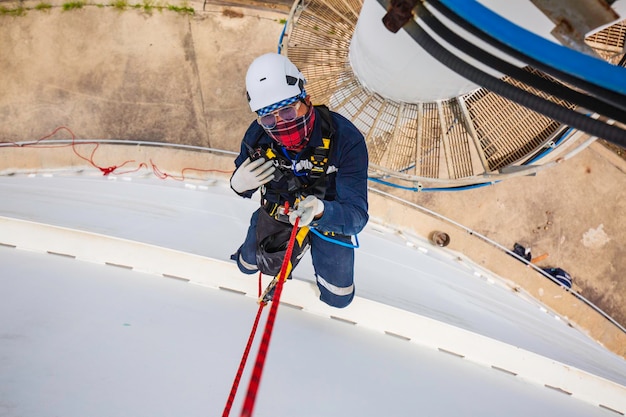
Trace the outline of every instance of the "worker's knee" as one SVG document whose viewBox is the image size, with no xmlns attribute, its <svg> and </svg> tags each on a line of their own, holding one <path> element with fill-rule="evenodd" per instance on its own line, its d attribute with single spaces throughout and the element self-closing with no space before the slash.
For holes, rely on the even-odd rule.
<svg viewBox="0 0 626 417">
<path fill-rule="evenodd" d="M 236 261 L 238 267 L 242 273 L 247 274 L 254 274 L 258 272 L 258 268 L 256 264 L 256 259 L 251 261 L 245 259 L 245 256 L 242 250 L 243 247 L 238 249 L 238 251 L 230 256 L 232 260 Z M 254 259 L 253 257 L 249 256 L 249 258 Z"/>
<path fill-rule="evenodd" d="M 317 284 L 320 291 L 320 300 L 333 307 L 338 308 L 343 308 L 348 306 L 352 302 L 355 293 L 354 289 L 354 285 L 352 281 L 338 285 L 336 285 L 317 274 Z"/>
</svg>

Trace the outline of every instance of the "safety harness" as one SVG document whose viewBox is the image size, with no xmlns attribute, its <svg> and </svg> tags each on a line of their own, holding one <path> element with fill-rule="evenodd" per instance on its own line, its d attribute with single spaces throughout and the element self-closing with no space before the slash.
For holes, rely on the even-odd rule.
<svg viewBox="0 0 626 417">
<path fill-rule="evenodd" d="M 265 187 L 261 188 L 262 198 L 262 206 L 269 215 L 282 222 L 289 222 L 285 212 L 285 200 L 280 196 L 285 195 L 296 196 L 289 204 L 293 207 L 296 202 L 309 195 L 314 195 L 318 198 L 323 199 L 326 193 L 326 177 L 328 173 L 328 166 L 330 155 L 333 149 L 333 143 L 334 129 L 329 109 L 324 105 L 315 106 L 321 118 L 322 145 L 314 148 L 309 155 L 297 160 L 293 160 L 284 149 L 276 149 L 273 143 L 260 147 L 248 146 L 248 151 L 252 160 L 262 157 L 267 160 L 272 160 L 276 169 L 274 182 L 286 180 L 287 187 L 280 189 L 272 187 Z M 302 167 L 301 173 L 296 172 L 296 164 Z M 275 198 L 267 198 L 270 193 Z M 257 141 L 263 136 L 262 131 Z M 305 176 L 308 181 L 302 181 Z M 308 168 L 308 172 L 304 172 Z"/>
</svg>

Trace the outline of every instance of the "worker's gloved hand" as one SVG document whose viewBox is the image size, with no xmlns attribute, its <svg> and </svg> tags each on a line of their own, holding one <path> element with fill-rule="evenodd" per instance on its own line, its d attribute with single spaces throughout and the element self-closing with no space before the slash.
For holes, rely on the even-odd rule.
<svg viewBox="0 0 626 417">
<path fill-rule="evenodd" d="M 272 161 L 265 161 L 262 157 L 253 161 L 248 158 L 240 165 L 231 178 L 230 183 L 232 189 L 240 194 L 246 191 L 255 190 L 262 185 L 274 179 L 274 174 L 275 168 L 273 165 Z"/>
<path fill-rule="evenodd" d="M 300 217 L 299 226 L 301 227 L 309 225 L 314 218 L 320 218 L 324 210 L 324 202 L 314 196 L 308 196 L 296 205 L 296 208 L 289 213 L 289 220 L 291 224 L 295 224 L 296 218 Z"/>
</svg>

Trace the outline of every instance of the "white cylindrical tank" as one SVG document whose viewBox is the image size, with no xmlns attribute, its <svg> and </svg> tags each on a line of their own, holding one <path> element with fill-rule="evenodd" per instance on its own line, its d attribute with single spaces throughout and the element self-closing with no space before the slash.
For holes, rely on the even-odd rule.
<svg viewBox="0 0 626 417">
<path fill-rule="evenodd" d="M 386 11 L 376 0 L 365 0 L 351 41 L 349 55 L 352 70 L 361 83 L 368 89 L 390 100 L 413 103 L 437 101 L 456 97 L 474 91 L 478 86 L 457 74 L 433 58 L 416 43 L 405 30 L 400 30 L 396 33 L 391 32 L 381 23 Z M 527 1 L 513 1 L 504 2 L 506 7 L 488 0 L 483 0 L 483 4 L 506 18 L 523 27 L 533 26 L 533 32 L 550 39 L 555 39 L 548 33 L 554 25 Z M 438 19 L 466 39 L 497 55 L 501 55 L 495 50 L 439 15 Z M 485 71 L 498 77 L 502 75 L 463 54 L 439 39 L 427 29 L 431 36 L 448 47 L 456 55 Z M 505 8 L 506 13 L 500 13 L 499 8 Z M 510 62 L 515 63 L 511 58 L 505 58 Z"/>
<path fill-rule="evenodd" d="M 359 81 L 368 89 L 390 100 L 413 103 L 432 101 L 453 97 L 475 90 L 478 86 L 456 74 L 426 53 L 403 29 L 393 34 L 381 23 L 386 11 L 376 0 L 365 0 L 351 41 L 349 57 L 352 68 Z"/>
</svg>

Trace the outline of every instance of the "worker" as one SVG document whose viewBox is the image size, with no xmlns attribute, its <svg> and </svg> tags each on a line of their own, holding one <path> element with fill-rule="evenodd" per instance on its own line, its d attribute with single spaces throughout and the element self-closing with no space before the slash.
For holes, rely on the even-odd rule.
<svg viewBox="0 0 626 417">
<path fill-rule="evenodd" d="M 353 237 L 363 229 L 368 220 L 367 184 L 368 156 L 364 138 L 360 131 L 346 118 L 322 105 L 313 105 L 305 89 L 306 78 L 287 57 L 273 52 L 257 57 L 249 66 L 246 76 L 247 97 L 250 108 L 257 116 L 245 132 L 235 164 L 236 168 L 230 180 L 231 187 L 240 197 L 249 198 L 260 188 L 260 207 L 252 214 L 246 238 L 233 257 L 242 273 L 253 274 L 259 271 L 274 275 L 280 270 L 293 225 L 299 218 L 299 230 L 289 265 L 294 268 L 309 247 L 321 300 L 331 306 L 341 308 L 348 306 L 355 296 L 354 277 L 354 248 Z"/>
</svg>

